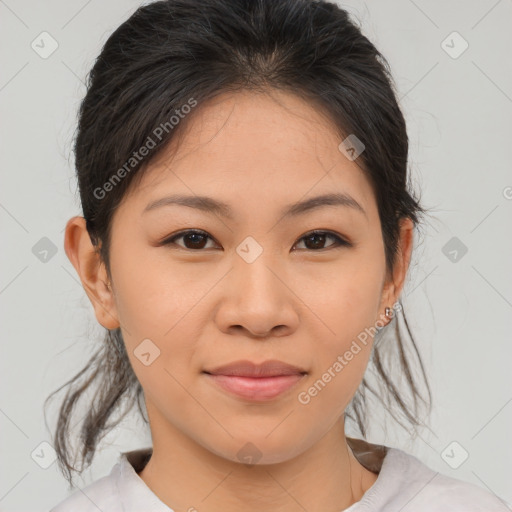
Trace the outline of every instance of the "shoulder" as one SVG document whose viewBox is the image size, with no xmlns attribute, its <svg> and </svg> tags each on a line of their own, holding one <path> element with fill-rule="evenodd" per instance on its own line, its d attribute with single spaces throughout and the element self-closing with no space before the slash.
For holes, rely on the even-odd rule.
<svg viewBox="0 0 512 512">
<path fill-rule="evenodd" d="M 78 489 L 50 510 L 50 512 L 97 512 L 101 510 L 105 512 L 116 512 L 121 511 L 117 489 L 116 479 L 120 464 L 116 464 L 113 468 L 110 474 L 95 481 L 82 489 Z"/>
<path fill-rule="evenodd" d="M 404 512 L 413 511 L 417 512 L 434 510 L 456 512 L 511 512 L 512 508 L 506 502 L 490 492 L 474 484 L 445 475 L 430 468 L 416 457 L 398 449 L 390 449 L 387 470 L 391 476 L 399 477 L 401 484 L 401 499 Z"/>
<path fill-rule="evenodd" d="M 95 481 L 82 489 L 79 489 L 55 506 L 49 512 L 138 512 L 142 510 L 158 510 L 164 512 L 173 511 L 163 504 L 138 475 L 137 471 L 143 467 L 151 455 L 151 448 L 143 448 L 136 450 L 121 453 L 117 462 L 112 468 L 110 474 Z"/>
<path fill-rule="evenodd" d="M 469 512 L 509 512 L 512 510 L 504 501 L 490 492 L 476 485 L 434 472 L 434 476 L 427 484 L 425 488 L 425 492 L 420 492 L 414 501 L 415 505 L 419 507 L 423 506 L 425 510 L 430 510 L 432 506 L 445 507 L 449 507 L 451 511 L 456 512 L 460 511 Z"/>
</svg>

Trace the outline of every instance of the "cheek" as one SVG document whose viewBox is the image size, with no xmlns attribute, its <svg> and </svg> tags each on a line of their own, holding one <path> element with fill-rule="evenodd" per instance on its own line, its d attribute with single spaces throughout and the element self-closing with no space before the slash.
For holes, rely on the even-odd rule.
<svg viewBox="0 0 512 512">
<path fill-rule="evenodd" d="M 344 412 L 361 383 L 370 357 L 372 345 L 372 337 L 364 331 L 366 318 L 363 313 L 353 314 L 346 312 L 332 319 L 336 335 L 328 338 L 323 338 L 323 342 L 311 353 L 314 360 L 311 374 L 299 391 L 297 398 L 298 406 L 304 418 L 323 418 L 322 422 L 326 428 L 333 425 Z"/>
<path fill-rule="evenodd" d="M 151 261 L 128 250 L 129 256 L 117 260 L 113 278 L 116 283 L 116 304 L 124 340 L 134 369 L 142 385 L 155 391 L 169 385 L 174 388 L 176 384 L 166 369 L 181 382 L 187 382 L 192 376 L 194 352 L 197 348 L 195 340 L 200 340 L 209 316 L 204 309 L 205 297 L 218 280 L 218 276 L 195 274 L 193 279 L 177 265 L 162 264 L 157 261 Z M 153 361 L 147 365 L 143 363 Z"/>
<path fill-rule="evenodd" d="M 378 318 L 378 309 L 380 301 L 381 281 L 380 269 L 361 263 L 361 265 L 351 267 L 350 271 L 337 272 L 336 279 L 330 281 L 323 294 L 318 293 L 316 299 L 310 295 L 311 304 L 316 303 L 312 308 L 322 320 L 319 324 L 318 333 L 315 344 L 317 349 L 314 353 L 315 369 L 314 382 L 318 382 L 317 387 L 323 397 L 319 400 L 346 406 L 357 389 L 363 377 L 371 352 L 375 323 Z"/>
<path fill-rule="evenodd" d="M 310 303 L 312 308 L 318 315 L 327 327 L 330 334 L 328 345 L 340 350 L 361 332 L 373 325 L 377 319 L 380 301 L 382 276 L 379 268 L 372 267 L 370 262 L 366 265 L 361 263 L 336 272 L 332 272 L 322 287 L 304 299 L 305 304 Z"/>
<path fill-rule="evenodd" d="M 161 256 L 163 248 L 141 247 L 142 242 L 138 245 L 134 244 L 128 245 L 119 244 L 112 248 L 112 272 L 116 290 L 116 306 L 120 321 L 129 333 L 135 333 L 139 336 L 161 338 L 201 300 L 211 286 L 211 276 L 190 276 L 190 270 L 184 271 L 181 265 Z"/>
</svg>

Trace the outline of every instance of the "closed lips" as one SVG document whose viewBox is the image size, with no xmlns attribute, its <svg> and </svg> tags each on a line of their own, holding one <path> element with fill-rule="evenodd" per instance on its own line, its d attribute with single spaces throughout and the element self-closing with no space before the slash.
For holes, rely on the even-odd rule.
<svg viewBox="0 0 512 512">
<path fill-rule="evenodd" d="M 246 360 L 235 362 L 203 372 L 214 385 L 231 395 L 247 401 L 258 402 L 263 402 L 276 399 L 295 386 L 308 374 L 303 368 L 276 360 L 266 361 L 260 365 Z"/>
<path fill-rule="evenodd" d="M 259 364 L 246 360 L 240 360 L 208 370 L 204 370 L 204 372 L 213 375 L 219 375 L 258 378 L 283 376 L 290 375 L 303 375 L 307 373 L 303 368 L 280 361 L 276 360 L 269 360 Z"/>
</svg>

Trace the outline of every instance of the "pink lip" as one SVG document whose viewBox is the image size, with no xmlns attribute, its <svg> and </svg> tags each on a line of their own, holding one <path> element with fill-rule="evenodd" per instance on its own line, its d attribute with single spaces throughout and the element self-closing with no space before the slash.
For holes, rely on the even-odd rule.
<svg viewBox="0 0 512 512">
<path fill-rule="evenodd" d="M 208 377 L 225 390 L 246 399 L 258 401 L 271 400 L 289 389 L 300 381 L 304 375 L 300 374 L 282 375 L 270 377 L 246 377 L 230 375 L 212 374 L 205 373 Z"/>
<path fill-rule="evenodd" d="M 203 371 L 211 380 L 225 390 L 236 395 L 249 400 L 261 401 L 273 399 L 298 383 L 307 372 L 302 368 L 277 360 L 268 360 L 261 363 L 255 363 L 249 360 L 239 360 L 211 369 Z"/>
</svg>

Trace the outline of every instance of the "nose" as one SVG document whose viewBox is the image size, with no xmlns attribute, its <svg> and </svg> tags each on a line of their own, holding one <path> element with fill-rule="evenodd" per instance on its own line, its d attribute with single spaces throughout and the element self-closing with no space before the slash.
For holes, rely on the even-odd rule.
<svg viewBox="0 0 512 512">
<path fill-rule="evenodd" d="M 249 337 L 266 338 L 273 336 L 287 336 L 296 330 L 299 322 L 299 309 L 301 302 L 292 288 L 293 284 L 283 268 L 263 253 L 254 261 L 250 263 L 241 258 L 235 258 L 232 269 L 225 278 L 225 287 L 221 304 L 218 309 L 216 319 L 219 329 L 226 332 L 244 331 Z"/>
</svg>

